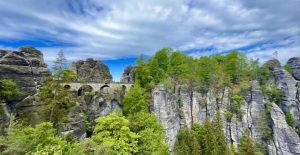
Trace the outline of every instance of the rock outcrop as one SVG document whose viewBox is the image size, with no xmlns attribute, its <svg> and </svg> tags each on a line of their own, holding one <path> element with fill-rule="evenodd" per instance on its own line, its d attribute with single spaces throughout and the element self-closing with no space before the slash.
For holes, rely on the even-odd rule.
<svg viewBox="0 0 300 155">
<path fill-rule="evenodd" d="M 22 96 L 24 97 L 35 94 L 39 88 L 43 83 L 51 74 L 46 64 L 43 59 L 43 54 L 38 50 L 32 47 L 28 46 L 20 48 L 20 51 L 16 51 L 0 50 L 0 78 L 10 79 L 16 82 L 18 86 L 22 89 L 23 94 Z"/>
<path fill-rule="evenodd" d="M 274 103 L 273 103 L 270 111 L 272 124 L 273 138 L 268 147 L 268 151 L 270 155 L 293 155 L 300 154 L 300 139 L 296 132 L 295 133 L 294 129 L 289 126 L 288 125 L 285 120 L 285 115 L 281 109 Z"/>
<path fill-rule="evenodd" d="M 136 68 L 132 66 L 128 66 L 124 71 L 120 79 L 120 82 L 125 83 L 134 83 L 135 70 Z"/>
<path fill-rule="evenodd" d="M 296 121 L 296 124 L 297 128 L 300 128 L 300 107 L 299 102 L 297 99 L 297 81 L 282 67 L 276 67 L 272 70 L 273 76 L 274 74 L 275 82 L 276 84 L 283 94 L 282 100 L 280 104 L 280 107 L 284 113 L 291 112 L 293 115 Z"/>
<path fill-rule="evenodd" d="M 257 82 L 251 82 L 249 91 L 245 93 L 245 103 L 241 108 L 244 113 L 242 119 L 238 119 L 235 114 L 233 116 L 231 120 L 227 120 L 224 116 L 228 106 L 231 105 L 228 92 L 227 88 L 219 96 L 222 100 L 217 104 L 215 96 L 210 91 L 207 95 L 203 96 L 196 92 L 192 94 L 185 89 L 181 89 L 179 93 L 176 94 L 172 93 L 162 86 L 155 88 L 152 94 L 153 103 L 152 104 L 151 111 L 154 113 L 164 126 L 167 136 L 167 141 L 170 147 L 170 151 L 173 151 L 174 144 L 176 140 L 176 136 L 181 126 L 182 127 L 191 127 L 192 121 L 195 123 L 203 123 L 207 115 L 211 119 L 215 116 L 217 109 L 219 109 L 224 123 L 224 132 L 228 142 L 238 147 L 239 145 L 239 140 L 247 128 L 250 131 L 251 137 L 262 144 L 271 155 L 298 154 L 300 150 L 299 145 L 299 137 L 295 131 L 295 130 L 288 126 L 285 120 L 285 116 L 281 109 L 274 103 L 270 108 L 270 115 L 267 115 L 266 122 L 262 122 L 262 118 L 265 113 L 266 101 L 265 101 L 263 92 Z M 270 127 L 272 134 L 270 140 L 265 141 L 262 131 L 262 123 Z M 207 107 L 205 107 L 205 102 L 207 103 Z"/>
<path fill-rule="evenodd" d="M 80 82 L 87 82 L 104 83 L 108 83 L 112 81 L 112 76 L 109 71 L 109 68 L 103 63 L 99 61 L 95 60 L 91 58 L 89 58 L 85 60 L 86 61 L 80 60 L 75 62 L 71 65 L 71 69 L 75 71 L 77 74 L 77 81 Z"/>
<path fill-rule="evenodd" d="M 180 128 L 180 124 L 179 105 L 178 100 L 177 100 L 175 95 L 170 93 L 169 92 L 168 90 L 163 87 L 159 87 L 155 89 L 154 89 L 152 93 L 153 101 L 152 105 L 151 110 L 161 122 L 165 129 L 166 130 L 167 140 L 166 140 L 170 147 L 170 151 L 172 151 L 175 143 L 177 134 Z"/>
<path fill-rule="evenodd" d="M 300 57 L 294 57 L 290 59 L 289 59 L 287 63 L 290 67 L 292 71 L 292 75 L 296 80 L 300 80 Z"/>
</svg>

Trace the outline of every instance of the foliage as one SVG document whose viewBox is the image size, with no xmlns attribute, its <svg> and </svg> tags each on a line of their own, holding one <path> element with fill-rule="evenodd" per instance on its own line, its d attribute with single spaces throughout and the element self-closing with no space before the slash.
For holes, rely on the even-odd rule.
<svg viewBox="0 0 300 155">
<path fill-rule="evenodd" d="M 96 119 L 96 124 L 92 138 L 93 141 L 97 144 L 103 144 L 111 149 L 117 154 L 129 154 L 138 152 L 138 138 L 140 138 L 141 137 L 131 131 L 129 127 L 130 123 L 129 122 L 126 118 L 115 113 L 113 113 L 101 118 Z"/>
<path fill-rule="evenodd" d="M 65 115 L 69 113 L 71 107 L 75 106 L 75 101 L 72 97 L 71 93 L 67 90 L 60 84 L 64 83 L 69 82 L 75 79 L 76 78 L 76 74 L 75 72 L 68 69 L 65 69 L 66 59 L 64 56 L 62 51 L 58 53 L 58 56 L 53 66 L 54 74 L 47 80 L 45 85 L 42 88 L 38 95 L 40 99 L 44 104 L 42 111 L 48 121 L 53 122 L 56 127 L 58 123 L 63 122 L 67 120 L 67 115 Z"/>
<path fill-rule="evenodd" d="M 139 150 L 137 154 L 145 154 L 143 155 L 151 154 L 155 154 L 160 155 L 169 154 L 168 151 L 168 146 L 165 142 L 165 132 L 163 127 L 157 119 L 155 115 L 148 113 L 142 112 L 138 113 L 129 117 L 130 123 L 130 127 L 131 131 L 135 132 L 139 136 L 138 141 L 138 150 Z"/>
<path fill-rule="evenodd" d="M 217 112 L 215 117 L 212 123 L 213 128 L 214 142 L 214 154 L 217 155 L 222 155 L 225 153 L 223 152 L 227 150 L 227 145 L 226 138 L 224 134 L 223 126 L 223 122 L 221 117 L 220 112 Z"/>
<path fill-rule="evenodd" d="M 241 107 L 244 103 L 245 102 L 243 97 L 235 94 L 234 93 L 231 97 L 230 112 L 235 113 L 237 118 L 240 120 L 242 120 L 242 117 L 244 112 L 241 108 Z"/>
<path fill-rule="evenodd" d="M 258 128 L 261 134 L 263 139 L 267 141 L 268 140 L 272 137 L 272 131 L 269 125 L 268 118 L 270 117 L 268 113 L 262 112 L 260 115 L 260 117 L 258 121 Z"/>
<path fill-rule="evenodd" d="M 26 154 L 24 153 L 31 154 L 62 154 L 60 153 L 67 154 L 72 150 L 72 147 L 64 140 L 59 137 L 55 136 L 56 132 L 51 123 L 45 122 L 40 124 L 35 127 L 23 127 L 19 122 L 15 122 L 10 125 L 7 136 L 5 137 L 1 137 L 0 145 L 1 145 L 3 149 L 2 152 L 5 154 Z"/>
<path fill-rule="evenodd" d="M 124 98 L 122 101 L 124 115 L 131 115 L 140 112 L 147 112 L 148 110 L 148 104 L 144 95 L 145 92 L 144 89 L 139 86 L 139 84 L 135 84 L 134 87 L 130 88 L 130 90 L 126 93 Z"/>
<path fill-rule="evenodd" d="M 263 92 L 268 95 L 269 99 L 271 102 L 275 102 L 278 106 L 279 105 L 282 99 L 283 95 L 282 91 L 277 88 L 276 85 L 269 86 L 263 85 L 262 88 Z"/>
<path fill-rule="evenodd" d="M 287 64 L 285 64 L 284 67 L 284 69 L 290 73 L 291 75 L 292 71 L 292 68 Z"/>
<path fill-rule="evenodd" d="M 240 155 L 263 155 L 264 153 L 264 151 L 260 145 L 259 147 L 259 144 L 251 139 L 249 130 L 246 130 L 244 134 L 240 139 L 240 145 L 238 150 L 239 154 Z"/>
<path fill-rule="evenodd" d="M 87 136 L 91 136 L 92 134 L 92 125 L 90 121 L 89 123 L 88 117 L 86 113 L 83 113 L 83 122 L 84 122 L 87 135 Z"/>
<path fill-rule="evenodd" d="M 56 81 L 52 79 L 48 79 L 46 83 L 42 88 L 38 95 L 40 99 L 44 104 L 42 111 L 46 119 L 47 120 L 54 123 L 55 126 L 59 123 L 67 120 L 67 117 L 71 107 L 75 106 L 75 101 L 71 94 L 68 90 L 64 89 L 62 85 L 61 85 Z"/>
<path fill-rule="evenodd" d="M 291 127 L 294 128 L 296 124 L 293 114 L 289 111 L 290 112 L 287 112 L 285 116 L 287 124 Z"/>
<path fill-rule="evenodd" d="M 228 110 L 225 114 L 225 117 L 228 122 L 231 122 L 231 120 L 233 116 L 233 114 L 229 111 Z"/>
<path fill-rule="evenodd" d="M 196 138 L 198 137 L 196 136 L 195 136 L 194 132 L 192 132 L 187 129 L 181 128 L 178 133 L 176 142 L 175 143 L 174 150 L 174 154 L 177 155 L 195 155 L 200 154 L 200 149 L 198 141 Z"/>
<path fill-rule="evenodd" d="M 18 87 L 15 82 L 11 81 L 13 80 L 4 79 L 0 79 L 0 102 L 8 101 L 21 94 L 21 93 Z"/>
</svg>

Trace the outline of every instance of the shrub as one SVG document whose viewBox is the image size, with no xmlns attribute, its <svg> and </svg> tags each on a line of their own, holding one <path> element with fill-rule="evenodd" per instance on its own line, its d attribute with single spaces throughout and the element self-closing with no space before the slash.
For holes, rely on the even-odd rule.
<svg viewBox="0 0 300 155">
<path fill-rule="evenodd" d="M 295 120 L 291 112 L 287 112 L 285 118 L 286 116 L 286 121 L 289 126 L 293 128 L 295 127 Z"/>
</svg>

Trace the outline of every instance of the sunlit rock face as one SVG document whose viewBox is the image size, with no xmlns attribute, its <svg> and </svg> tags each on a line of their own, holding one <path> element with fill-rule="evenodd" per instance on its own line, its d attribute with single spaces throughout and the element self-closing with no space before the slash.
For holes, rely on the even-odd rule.
<svg viewBox="0 0 300 155">
<path fill-rule="evenodd" d="M 265 97 L 258 83 L 254 81 L 250 83 L 250 89 L 244 93 L 245 104 L 241 108 L 244 112 L 242 119 L 238 119 L 235 114 L 230 121 L 226 119 L 224 115 L 228 106 L 231 106 L 228 89 L 224 89 L 224 91 L 217 95 L 210 93 L 203 95 L 196 91 L 192 93 L 184 89 L 180 89 L 180 93 L 172 93 L 162 86 L 155 88 L 152 93 L 152 99 L 153 101 L 151 110 L 161 122 L 165 129 L 167 137 L 167 142 L 170 147 L 170 151 L 173 151 L 174 144 L 176 140 L 176 136 L 181 126 L 191 128 L 192 123 L 203 123 L 206 117 L 213 119 L 219 108 L 219 110 L 223 118 L 224 126 L 224 131 L 228 143 L 239 147 L 239 140 L 245 131 L 245 130 L 249 130 L 252 138 L 261 143 L 265 147 L 269 154 L 279 155 L 288 154 L 298 154 L 300 150 L 299 145 L 299 137 L 295 131 L 295 130 L 288 126 L 285 120 L 285 114 L 274 102 L 270 108 L 270 114 L 266 123 L 269 125 L 272 131 L 272 137 L 268 140 L 264 140 L 260 123 L 262 115 L 265 114 L 265 110 L 266 104 Z M 219 100 L 217 104 L 216 98 L 219 94 Z"/>
<path fill-rule="evenodd" d="M 110 73 L 109 69 L 105 64 L 100 61 L 95 60 L 91 58 L 89 58 L 85 60 L 80 60 L 73 63 L 72 62 L 71 69 L 74 70 L 77 74 L 77 82 L 83 82 L 102 83 L 108 83 L 112 81 L 112 77 Z"/>
</svg>

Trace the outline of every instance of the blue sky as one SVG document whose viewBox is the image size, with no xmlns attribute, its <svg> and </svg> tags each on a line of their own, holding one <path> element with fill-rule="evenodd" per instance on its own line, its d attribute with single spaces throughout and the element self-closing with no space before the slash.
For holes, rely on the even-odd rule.
<svg viewBox="0 0 300 155">
<path fill-rule="evenodd" d="M 50 64 L 55 58 L 58 51 L 63 50 L 69 61 L 74 61 L 91 57 L 98 60 L 103 60 L 109 67 L 115 80 L 118 80 L 125 66 L 134 63 L 136 57 L 142 54 L 148 56 L 153 55 L 159 48 L 168 47 L 180 50 L 192 56 L 199 56 L 227 52 L 231 50 L 239 50 L 246 53 L 250 57 L 259 58 L 263 61 L 271 58 L 274 51 L 278 51 L 278 57 L 284 64 L 289 57 L 300 56 L 300 0 L 253 0 L 249 1 L 243 0 L 211 0 L 207 1 L 197 0 L 144 0 L 140 1 L 134 0 L 11 0 L 1 0 L 0 5 L 0 48 L 16 50 L 22 45 L 31 45 L 42 51 L 46 61 Z"/>
</svg>

